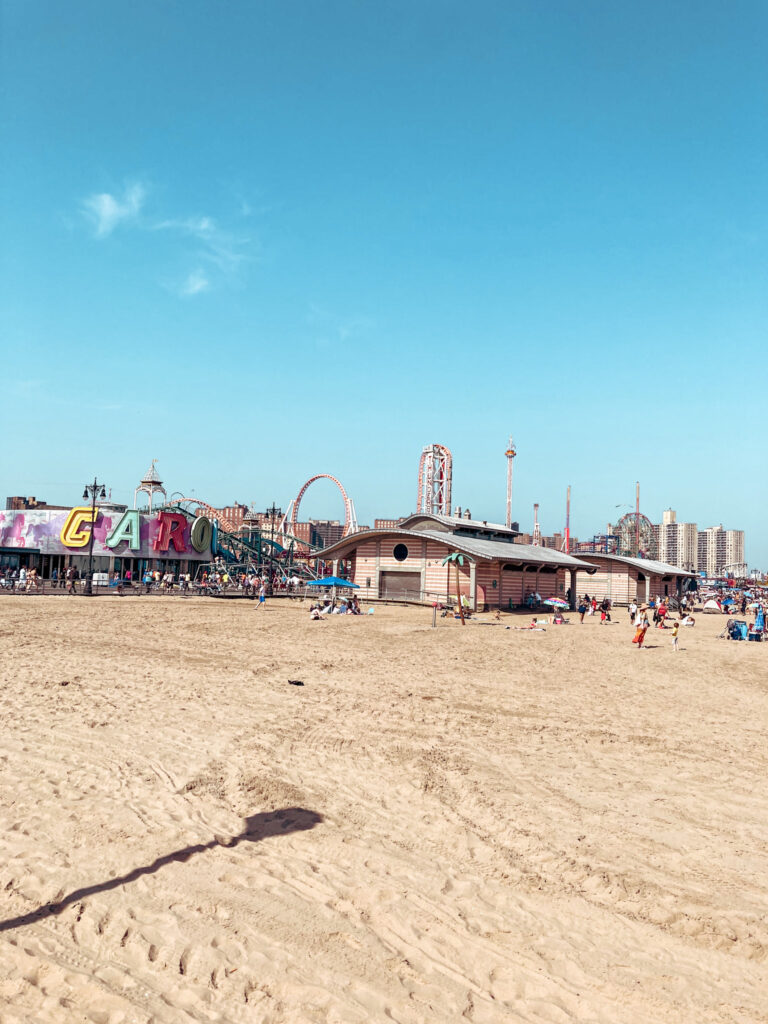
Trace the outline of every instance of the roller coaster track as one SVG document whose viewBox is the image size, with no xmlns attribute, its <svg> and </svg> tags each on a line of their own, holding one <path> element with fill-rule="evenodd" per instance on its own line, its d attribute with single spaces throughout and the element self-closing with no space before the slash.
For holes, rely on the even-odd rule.
<svg viewBox="0 0 768 1024">
<path fill-rule="evenodd" d="M 343 499 L 345 512 L 345 520 L 342 537 L 358 532 L 358 524 L 353 501 L 347 494 L 341 482 L 335 477 L 329 474 L 320 473 L 311 477 L 305 482 L 295 499 L 292 499 L 285 514 L 284 514 L 278 529 L 280 536 L 290 536 L 286 531 L 288 527 L 295 528 L 298 523 L 298 514 L 302 498 L 311 484 L 320 479 L 328 479 L 336 485 Z"/>
<path fill-rule="evenodd" d="M 309 554 L 321 550 L 321 546 L 315 545 L 289 534 L 280 534 L 280 541 L 261 534 L 258 540 L 252 540 L 247 536 L 242 536 L 242 527 L 237 527 L 229 518 L 220 515 L 219 510 L 205 502 L 195 498 L 182 497 L 155 507 L 154 511 L 166 511 L 179 512 L 191 520 L 202 511 L 211 519 L 218 521 L 217 546 L 221 551 L 235 561 L 255 561 L 260 564 L 265 558 L 275 562 L 283 555 L 287 554 L 292 562 L 293 551 L 297 547 L 307 550 Z M 264 551 L 265 547 L 272 548 L 271 554 Z"/>
</svg>

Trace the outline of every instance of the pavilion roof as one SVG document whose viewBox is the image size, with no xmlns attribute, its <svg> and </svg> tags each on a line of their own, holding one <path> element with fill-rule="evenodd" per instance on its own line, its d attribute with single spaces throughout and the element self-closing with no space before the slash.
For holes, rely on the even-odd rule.
<svg viewBox="0 0 768 1024">
<path fill-rule="evenodd" d="M 366 540 L 377 539 L 387 536 L 400 538 L 404 537 L 415 541 L 427 538 L 482 561 L 503 561 L 512 564 L 545 566 L 557 568 L 591 570 L 598 568 L 589 562 L 550 548 L 514 543 L 510 540 L 497 540 L 481 537 L 465 536 L 451 532 L 423 530 L 409 530 L 401 526 L 391 529 L 363 531 L 346 537 L 317 554 L 322 558 L 334 557 Z"/>
<path fill-rule="evenodd" d="M 630 566 L 643 572 L 653 573 L 659 575 L 673 575 L 696 576 L 695 571 L 687 570 L 670 564 L 643 558 L 601 553 L 589 553 L 587 557 L 597 559 L 609 560 Z"/>
</svg>

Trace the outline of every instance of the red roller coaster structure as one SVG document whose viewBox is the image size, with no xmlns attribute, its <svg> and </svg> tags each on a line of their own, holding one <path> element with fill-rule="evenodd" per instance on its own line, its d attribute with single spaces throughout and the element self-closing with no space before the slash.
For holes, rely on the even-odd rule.
<svg viewBox="0 0 768 1024">
<path fill-rule="evenodd" d="M 212 522 L 216 520 L 220 528 L 229 533 L 236 533 L 240 527 L 233 521 L 222 514 L 220 510 L 212 506 L 199 498 L 182 496 L 178 496 L 178 491 L 159 508 L 174 506 L 184 507 L 189 511 L 198 514 L 201 510 Z"/>
<path fill-rule="evenodd" d="M 319 479 L 329 479 L 338 487 L 344 502 L 345 522 L 342 536 L 347 536 L 358 531 L 358 525 L 353 501 L 347 494 L 341 482 L 332 475 L 322 473 L 313 476 L 306 481 L 298 493 L 295 499 L 292 499 L 278 529 L 278 534 L 284 534 L 294 532 L 298 522 L 298 514 L 301 501 L 308 488 Z"/>
<path fill-rule="evenodd" d="M 446 446 L 435 443 L 424 447 L 420 458 L 418 480 L 417 512 L 450 516 L 451 512 L 452 472 L 452 453 Z"/>
</svg>

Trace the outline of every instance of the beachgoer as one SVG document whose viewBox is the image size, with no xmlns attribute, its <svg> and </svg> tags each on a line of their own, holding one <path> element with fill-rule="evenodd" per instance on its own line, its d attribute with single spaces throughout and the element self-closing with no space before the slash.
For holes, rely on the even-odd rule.
<svg viewBox="0 0 768 1024">
<path fill-rule="evenodd" d="M 266 587 L 264 583 L 262 583 L 259 589 L 257 609 L 265 607 L 266 593 Z"/>
<path fill-rule="evenodd" d="M 588 606 L 585 599 L 581 601 L 578 607 L 578 612 L 580 616 L 580 622 L 583 623 L 585 614 L 587 611 Z"/>
<path fill-rule="evenodd" d="M 632 641 L 633 643 L 637 644 L 638 649 L 642 648 L 646 633 L 650 626 L 650 622 L 648 618 L 647 614 L 643 614 L 642 618 L 636 630 L 636 633 Z"/>
<path fill-rule="evenodd" d="M 678 641 L 678 634 L 680 626 L 680 622 L 678 621 L 674 623 L 672 630 L 672 643 L 673 651 L 677 652 L 679 650 Z"/>
</svg>

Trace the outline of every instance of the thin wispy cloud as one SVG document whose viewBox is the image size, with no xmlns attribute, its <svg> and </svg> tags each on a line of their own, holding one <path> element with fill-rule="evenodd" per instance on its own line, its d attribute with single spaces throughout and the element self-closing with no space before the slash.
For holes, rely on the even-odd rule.
<svg viewBox="0 0 768 1024">
<path fill-rule="evenodd" d="M 119 227 L 129 224 L 144 233 L 162 233 L 175 240 L 182 262 L 187 268 L 187 277 L 163 285 L 179 296 L 193 296 L 209 290 L 228 279 L 234 279 L 242 264 L 252 257 L 252 240 L 225 228 L 213 217 L 205 215 L 168 218 L 151 217 L 144 208 L 148 190 L 140 182 L 126 186 L 122 193 L 94 193 L 81 202 L 81 212 L 93 226 L 96 239 L 105 239 Z"/>
<path fill-rule="evenodd" d="M 189 274 L 181 289 L 181 294 L 185 296 L 191 296 L 196 295 L 209 289 L 210 283 L 204 272 L 200 268 Z"/>
<path fill-rule="evenodd" d="M 86 198 L 82 204 L 83 213 L 94 225 L 96 237 L 103 238 L 111 234 L 119 224 L 136 219 L 141 211 L 146 195 L 146 189 L 139 183 L 127 186 L 120 197 L 107 193 L 96 193 Z"/>
<path fill-rule="evenodd" d="M 245 250 L 251 239 L 238 237 L 220 227 L 212 217 L 204 216 L 191 218 L 163 220 L 153 226 L 155 230 L 172 231 L 194 239 L 201 245 L 198 251 L 199 258 L 214 265 L 223 272 L 232 272 L 246 259 Z"/>
</svg>

